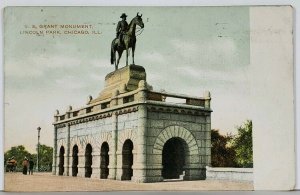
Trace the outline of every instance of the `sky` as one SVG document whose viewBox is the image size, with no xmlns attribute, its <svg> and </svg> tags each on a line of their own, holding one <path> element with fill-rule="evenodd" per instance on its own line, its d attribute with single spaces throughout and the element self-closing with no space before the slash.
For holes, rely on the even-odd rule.
<svg viewBox="0 0 300 195">
<path fill-rule="evenodd" d="M 110 44 L 115 35 L 115 29 L 120 16 L 124 11 L 128 16 L 128 23 L 140 11 L 145 25 L 142 34 L 137 37 L 137 43 L 135 55 L 135 63 L 144 67 L 147 74 L 147 81 L 154 89 L 196 96 L 202 96 L 207 89 L 211 92 L 212 124 L 212 128 L 219 129 L 221 133 L 236 133 L 236 126 L 253 117 L 254 110 L 250 107 L 262 104 L 259 99 L 251 99 L 251 83 L 254 75 L 250 65 L 250 56 L 249 7 L 243 7 L 25 7 L 11 7 L 5 9 L 4 30 L 5 118 L 5 151 L 15 145 L 24 145 L 29 151 L 34 152 L 37 141 L 37 127 L 41 127 L 41 143 L 53 146 L 53 118 L 56 108 L 62 113 L 66 111 L 69 105 L 75 108 L 85 105 L 89 95 L 96 97 L 103 88 L 105 75 L 114 70 L 114 66 L 110 65 Z M 100 34 L 78 35 L 46 35 L 42 36 L 21 34 L 25 31 L 40 30 L 39 26 L 51 24 L 92 24 L 93 30 Z M 120 63 L 121 67 L 125 65 L 124 55 Z M 31 25 L 37 26 L 35 30 Z M 256 86 L 263 89 L 264 86 Z"/>
</svg>

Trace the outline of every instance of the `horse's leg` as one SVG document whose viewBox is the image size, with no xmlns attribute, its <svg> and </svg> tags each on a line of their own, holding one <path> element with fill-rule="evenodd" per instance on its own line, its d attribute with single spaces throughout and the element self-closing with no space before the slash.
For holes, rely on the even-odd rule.
<svg viewBox="0 0 300 195">
<path fill-rule="evenodd" d="M 126 47 L 126 66 L 128 66 L 128 55 L 129 49 L 130 48 Z"/>
<path fill-rule="evenodd" d="M 119 69 L 118 68 L 119 60 L 120 60 L 119 51 L 118 53 L 118 57 L 115 62 L 115 70 Z"/>
<path fill-rule="evenodd" d="M 118 68 L 118 67 L 119 55 L 117 60 L 116 56 L 117 51 L 117 49 L 114 54 L 115 70 L 119 69 Z"/>
<path fill-rule="evenodd" d="M 120 60 L 123 52 L 121 49 L 119 52 L 118 50 L 118 55 L 119 57 L 117 62 L 117 66 L 118 66 Z M 117 68 L 118 68 L 119 67 L 117 67 Z"/>
<path fill-rule="evenodd" d="M 116 47 L 115 48 L 116 43 L 115 42 L 115 38 L 112 42 L 111 47 L 111 59 L 110 60 L 112 65 L 115 64 L 116 64 L 116 54 L 117 50 L 115 49 Z"/>
<path fill-rule="evenodd" d="M 132 48 L 132 56 L 133 64 L 135 64 L 134 59 L 135 45 L 133 45 Z"/>
</svg>

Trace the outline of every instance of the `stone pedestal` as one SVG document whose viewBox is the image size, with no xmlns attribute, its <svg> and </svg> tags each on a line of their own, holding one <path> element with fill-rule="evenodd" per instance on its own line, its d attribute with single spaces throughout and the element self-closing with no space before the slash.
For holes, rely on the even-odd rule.
<svg viewBox="0 0 300 195">
<path fill-rule="evenodd" d="M 99 96 L 95 99 L 90 101 L 90 104 L 109 98 L 111 98 L 113 94 L 112 93 L 117 90 L 121 93 L 120 94 L 131 91 L 135 90 L 138 88 L 138 84 L 140 80 L 146 80 L 146 73 L 144 67 L 137 65 L 129 65 L 112 72 L 108 74 L 105 78 L 105 88 L 100 92 Z"/>
</svg>

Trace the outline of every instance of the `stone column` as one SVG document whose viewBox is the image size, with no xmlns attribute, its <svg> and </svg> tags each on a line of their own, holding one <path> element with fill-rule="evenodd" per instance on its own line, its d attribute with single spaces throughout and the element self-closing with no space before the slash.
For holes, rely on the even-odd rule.
<svg viewBox="0 0 300 195">
<path fill-rule="evenodd" d="M 210 113 L 207 117 L 206 115 L 206 129 L 205 136 L 206 146 L 205 144 L 206 148 L 206 158 L 207 158 L 206 162 L 206 166 L 211 166 L 211 118 Z"/>
<path fill-rule="evenodd" d="M 116 178 L 117 159 L 116 153 L 117 149 L 118 136 L 117 132 L 118 122 L 118 118 L 117 113 L 113 113 L 112 116 L 112 144 L 113 145 L 109 146 L 109 164 L 108 169 L 109 167 L 109 172 L 108 179 L 112 179 L 115 180 Z"/>
<path fill-rule="evenodd" d="M 64 161 L 64 170 L 63 174 L 64 176 L 68 176 L 68 170 L 67 172 L 68 168 L 68 163 L 67 165 L 68 158 L 66 150 L 67 150 L 67 144 L 65 148 Z"/>
<path fill-rule="evenodd" d="M 79 148 L 78 157 L 78 172 L 77 176 L 80 177 L 85 177 L 85 150 L 83 146 Z"/>
<path fill-rule="evenodd" d="M 95 147 L 93 147 L 92 158 L 92 173 L 91 178 L 94 178 L 99 179 L 100 177 L 100 151 L 95 149 L 97 148 Z"/>
<path fill-rule="evenodd" d="M 70 164 L 70 124 L 67 124 L 67 143 L 66 148 L 67 146 L 66 150 L 67 150 L 66 156 L 67 154 L 66 164 L 67 166 L 65 170 L 66 170 L 66 175 L 69 176 L 69 167 L 71 167 Z"/>
<path fill-rule="evenodd" d="M 122 180 L 123 169 L 122 168 L 123 163 L 122 162 L 122 146 L 121 149 L 116 151 L 116 180 Z"/>
<path fill-rule="evenodd" d="M 54 126 L 54 140 L 53 151 L 53 155 L 52 170 L 52 174 L 55 175 L 56 175 L 57 161 L 57 128 L 58 127 Z"/>
<path fill-rule="evenodd" d="M 140 104 L 138 108 L 138 130 L 137 135 L 136 148 L 135 150 L 137 151 L 136 162 L 133 162 L 133 175 L 132 180 L 136 182 L 143 182 L 141 183 L 147 182 L 146 179 L 146 142 L 147 122 L 147 109 L 146 104 Z M 139 83 L 139 87 L 140 91 L 138 94 L 138 101 L 142 103 L 146 102 L 146 95 L 147 85 L 146 81 L 142 80 Z"/>
<path fill-rule="evenodd" d="M 204 163 L 202 168 L 201 169 L 201 178 L 204 179 L 206 178 L 206 170 L 205 166 L 211 166 L 211 117 L 210 113 L 206 116 L 205 121 L 206 122 L 205 125 L 206 125 L 205 130 L 205 151 L 204 156 L 202 156 L 202 158 L 205 157 L 205 159 L 203 159 L 202 163 Z M 205 91 L 204 95 L 205 99 L 205 108 L 210 109 L 211 105 L 211 95 L 209 91 Z"/>
<path fill-rule="evenodd" d="M 109 166 L 108 164 L 109 172 L 108 179 L 112 179 L 115 180 L 116 178 L 117 159 L 116 155 L 118 138 L 117 130 L 118 126 L 118 118 L 117 113 L 112 113 L 112 143 L 111 141 L 112 145 L 110 146 L 109 147 Z M 115 90 L 112 95 L 111 106 L 112 107 L 117 106 L 118 104 L 118 100 L 119 90 Z"/>
</svg>

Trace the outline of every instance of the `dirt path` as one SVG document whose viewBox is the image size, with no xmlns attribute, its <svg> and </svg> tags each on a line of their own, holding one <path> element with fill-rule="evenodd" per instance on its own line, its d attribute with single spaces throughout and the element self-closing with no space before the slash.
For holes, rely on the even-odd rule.
<svg viewBox="0 0 300 195">
<path fill-rule="evenodd" d="M 237 182 L 221 181 L 211 181 L 207 180 L 197 181 L 181 181 L 171 182 L 149 183 L 136 183 L 127 181 L 105 180 L 86 178 L 77 177 L 59 176 L 54 176 L 49 173 L 40 173 L 33 175 L 23 175 L 20 173 L 6 173 L 5 176 L 5 191 L 13 191 L 17 192 L 22 191 L 130 191 L 138 191 L 145 190 L 149 191 L 180 190 L 188 191 L 209 190 L 253 190 L 253 186 L 252 183 L 241 183 Z"/>
</svg>

